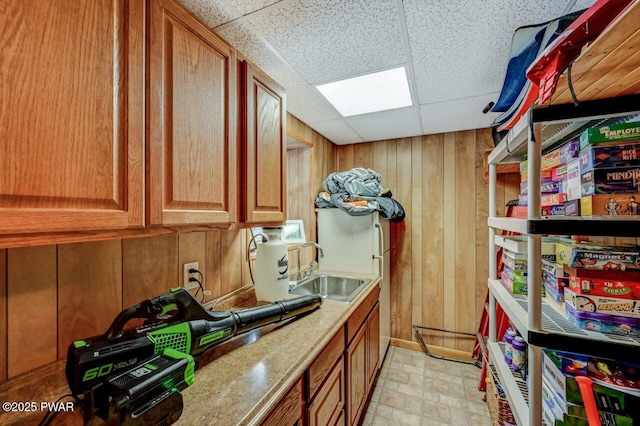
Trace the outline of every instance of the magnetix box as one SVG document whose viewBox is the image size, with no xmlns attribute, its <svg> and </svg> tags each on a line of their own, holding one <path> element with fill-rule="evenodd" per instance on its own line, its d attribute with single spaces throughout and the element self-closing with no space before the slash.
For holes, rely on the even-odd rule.
<svg viewBox="0 0 640 426">
<path fill-rule="evenodd" d="M 628 123 L 616 124 L 605 126 L 592 127 L 586 130 L 580 135 L 580 149 L 584 149 L 590 145 L 599 143 L 621 141 L 627 140 L 640 139 L 640 122 L 632 122 Z"/>
<path fill-rule="evenodd" d="M 574 310 L 580 312 L 585 312 L 624 317 L 640 319 L 640 301 L 634 300 L 611 297 L 604 297 L 600 296 L 579 294 L 569 287 L 564 289 L 565 304 Z"/>
<path fill-rule="evenodd" d="M 566 250 L 569 259 L 568 266 L 575 268 L 585 268 L 618 271 L 623 271 L 629 269 L 638 269 L 638 264 L 640 261 L 640 247 L 590 247 L 582 245 L 575 246 L 569 246 Z"/>
<path fill-rule="evenodd" d="M 636 216 L 640 215 L 640 193 L 632 194 L 605 194 L 585 196 L 580 199 L 580 207 L 582 216 Z"/>
<path fill-rule="evenodd" d="M 621 168 L 593 169 L 585 173 L 581 173 L 581 182 L 582 196 L 601 194 L 607 194 L 636 193 L 640 192 L 640 166 L 635 167 Z"/>
<path fill-rule="evenodd" d="M 580 151 L 580 169 L 582 173 L 599 168 L 606 168 L 627 167 L 640 166 L 640 143 L 635 144 L 615 145 L 602 146 L 598 145 L 590 146 Z"/>
</svg>

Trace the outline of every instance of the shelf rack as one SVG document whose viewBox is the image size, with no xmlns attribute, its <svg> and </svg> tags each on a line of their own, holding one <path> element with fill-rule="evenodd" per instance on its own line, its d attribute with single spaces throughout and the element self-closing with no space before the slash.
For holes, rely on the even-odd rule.
<svg viewBox="0 0 640 426">
<path fill-rule="evenodd" d="M 489 155 L 489 276 L 488 285 L 490 293 L 489 301 L 490 323 L 488 346 L 490 351 L 498 351 L 496 331 L 496 302 L 501 306 L 528 343 L 529 403 L 525 405 L 518 386 L 509 383 L 508 367 L 499 355 L 491 357 L 503 383 L 506 395 L 517 415 L 519 425 L 542 425 L 542 347 L 576 351 L 595 356 L 611 355 L 611 350 L 618 350 L 620 359 L 637 359 L 640 355 L 640 340 L 588 332 L 576 328 L 551 306 L 542 302 L 541 261 L 541 234 L 616 236 L 640 236 L 640 221 L 598 218 L 591 219 L 558 217 L 544 218 L 540 216 L 540 193 L 541 157 L 543 150 L 549 150 L 574 137 L 588 127 L 607 123 L 616 117 L 635 115 L 640 112 L 640 95 L 633 95 L 618 98 L 590 101 L 577 105 L 572 104 L 532 108 L 527 116 L 523 117 Z M 497 230 L 506 230 L 520 233 L 526 236 L 528 265 L 528 296 L 511 295 L 497 279 L 497 267 L 495 238 Z M 529 202 L 527 219 L 497 218 L 496 197 L 497 164 L 522 161 L 525 157 L 528 161 L 528 188 Z"/>
</svg>

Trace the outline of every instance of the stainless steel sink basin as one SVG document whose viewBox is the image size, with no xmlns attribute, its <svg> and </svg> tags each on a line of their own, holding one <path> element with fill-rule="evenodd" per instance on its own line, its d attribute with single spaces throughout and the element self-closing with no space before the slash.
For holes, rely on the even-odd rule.
<svg viewBox="0 0 640 426">
<path fill-rule="evenodd" d="M 358 278 L 332 275 L 314 275 L 299 282 L 289 293 L 298 295 L 319 294 L 324 298 L 335 301 L 348 303 L 352 301 L 356 296 L 371 280 Z"/>
</svg>

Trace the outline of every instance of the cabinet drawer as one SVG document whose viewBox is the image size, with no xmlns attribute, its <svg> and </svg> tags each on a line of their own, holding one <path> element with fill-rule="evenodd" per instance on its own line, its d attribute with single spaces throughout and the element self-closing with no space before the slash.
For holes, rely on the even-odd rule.
<svg viewBox="0 0 640 426">
<path fill-rule="evenodd" d="M 314 396 L 318 389 L 329 373 L 336 361 L 343 353 L 345 348 L 344 337 L 345 335 L 344 328 L 340 328 L 340 329 L 310 366 L 308 370 L 308 382 L 309 400 L 313 399 Z"/>
<path fill-rule="evenodd" d="M 378 284 L 375 289 L 369 294 L 347 321 L 346 326 L 347 342 L 351 342 L 353 338 L 371 310 L 378 300 L 380 288 Z"/>
<path fill-rule="evenodd" d="M 344 366 L 344 361 L 342 355 L 334 366 L 323 385 L 319 389 L 316 397 L 309 407 L 309 426 L 320 426 L 337 424 L 338 420 L 342 413 L 345 401 Z"/>
<path fill-rule="evenodd" d="M 285 426 L 302 425 L 303 410 L 302 387 L 302 377 L 298 381 L 278 403 L 271 411 L 266 418 L 261 424 L 263 426 Z"/>
</svg>

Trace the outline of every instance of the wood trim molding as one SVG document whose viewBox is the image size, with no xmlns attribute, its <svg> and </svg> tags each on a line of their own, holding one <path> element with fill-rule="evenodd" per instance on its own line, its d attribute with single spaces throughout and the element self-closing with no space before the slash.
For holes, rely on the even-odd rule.
<svg viewBox="0 0 640 426">
<path fill-rule="evenodd" d="M 448 358 L 451 358 L 462 361 L 472 362 L 472 354 L 464 351 L 432 345 L 428 345 L 429 350 L 432 354 Z M 420 343 L 396 338 L 391 338 L 391 346 L 422 352 L 424 351 Z"/>
</svg>

